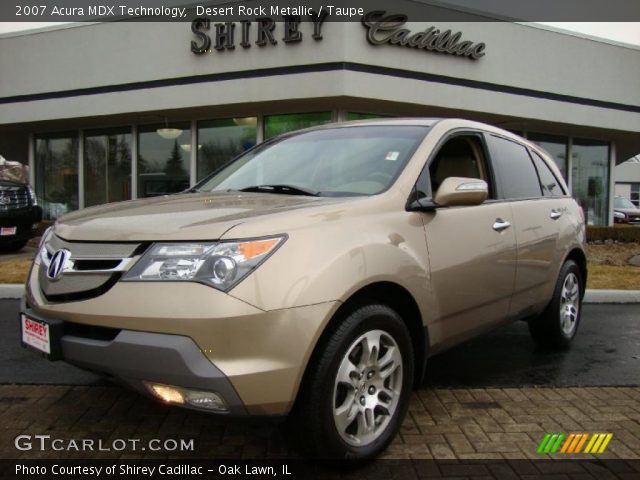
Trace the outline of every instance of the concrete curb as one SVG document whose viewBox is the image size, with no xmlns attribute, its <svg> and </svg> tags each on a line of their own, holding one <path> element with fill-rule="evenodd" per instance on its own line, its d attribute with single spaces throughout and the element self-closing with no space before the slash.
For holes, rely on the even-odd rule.
<svg viewBox="0 0 640 480">
<path fill-rule="evenodd" d="M 0 284 L 0 299 L 17 299 L 21 298 L 24 293 L 24 284 Z"/>
<path fill-rule="evenodd" d="M 591 290 L 587 289 L 583 303 L 596 304 L 629 304 L 640 303 L 640 291 L 634 290 Z M 21 298 L 24 292 L 24 285 L 20 284 L 0 284 L 0 299 L 17 299 Z"/>
<path fill-rule="evenodd" d="M 600 290 L 587 290 L 584 299 L 584 303 L 599 304 L 607 303 L 620 304 L 629 304 L 640 303 L 640 291 L 634 290 L 611 290 L 604 289 Z"/>
</svg>

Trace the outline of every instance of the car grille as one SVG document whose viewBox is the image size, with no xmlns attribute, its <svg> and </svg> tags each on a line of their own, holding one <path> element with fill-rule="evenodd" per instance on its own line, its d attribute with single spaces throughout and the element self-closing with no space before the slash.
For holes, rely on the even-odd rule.
<svg viewBox="0 0 640 480">
<path fill-rule="evenodd" d="M 27 187 L 17 186 L 15 187 L 0 187 L 0 212 L 15 209 L 24 208 L 30 206 L 30 201 Z"/>
<path fill-rule="evenodd" d="M 83 300 L 96 297 L 105 293 L 118 281 L 121 276 L 147 247 L 148 243 L 100 243 L 70 242 L 52 235 L 43 246 L 39 254 L 40 265 L 38 275 L 41 290 L 48 302 L 63 302 Z M 55 253 L 60 250 L 67 250 L 70 258 L 62 264 L 59 278 L 50 278 L 47 274 Z"/>
</svg>

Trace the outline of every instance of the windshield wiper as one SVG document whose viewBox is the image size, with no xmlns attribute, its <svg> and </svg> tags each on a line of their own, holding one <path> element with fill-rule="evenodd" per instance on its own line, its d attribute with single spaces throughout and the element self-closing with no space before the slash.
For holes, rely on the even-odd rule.
<svg viewBox="0 0 640 480">
<path fill-rule="evenodd" d="M 320 192 L 309 190 L 299 187 L 287 185 L 277 184 L 279 185 L 258 185 L 246 187 L 238 191 L 245 192 L 276 193 L 277 194 L 302 195 L 309 196 L 320 196 Z"/>
</svg>

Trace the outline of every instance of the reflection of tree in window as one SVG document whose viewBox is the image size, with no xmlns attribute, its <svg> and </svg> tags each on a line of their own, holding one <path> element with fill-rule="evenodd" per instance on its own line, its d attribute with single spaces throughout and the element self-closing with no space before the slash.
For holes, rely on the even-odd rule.
<svg viewBox="0 0 640 480">
<path fill-rule="evenodd" d="M 238 118 L 217 119 L 198 122 L 198 135 L 197 178 L 200 180 L 232 159 L 255 145 L 257 134 L 257 117 L 244 117 Z"/>
<path fill-rule="evenodd" d="M 131 134 L 124 128 L 118 132 L 112 131 L 99 131 L 87 132 L 84 144 L 85 148 L 84 165 L 85 207 L 110 202 L 131 199 L 131 152 L 130 148 L 131 140 Z"/>
<path fill-rule="evenodd" d="M 78 201 L 77 195 L 78 187 L 77 151 L 78 144 L 77 138 L 70 135 L 62 135 L 48 136 L 36 139 L 36 192 L 43 206 L 45 218 L 50 219 L 56 218 L 69 211 L 77 209 Z"/>
<path fill-rule="evenodd" d="M 231 139 L 221 139 L 219 140 L 213 140 L 202 144 L 200 149 L 201 161 L 200 169 L 203 177 L 223 165 L 228 161 L 233 158 L 247 148 L 239 148 L 238 143 Z M 247 146 L 249 149 L 255 143 L 255 139 L 253 143 L 247 142 L 243 142 L 241 147 Z"/>
<path fill-rule="evenodd" d="M 169 176 L 176 177 L 185 176 L 189 173 L 184 169 L 182 162 L 182 155 L 180 147 L 178 144 L 177 140 L 174 140 L 174 145 L 170 155 L 165 165 L 164 172 Z"/>
<path fill-rule="evenodd" d="M 609 149 L 607 143 L 590 140 L 575 139 L 573 144 L 572 153 L 573 169 L 572 167 L 573 195 L 585 212 L 587 224 L 605 225 L 608 221 L 608 196 L 609 174 Z"/>
</svg>

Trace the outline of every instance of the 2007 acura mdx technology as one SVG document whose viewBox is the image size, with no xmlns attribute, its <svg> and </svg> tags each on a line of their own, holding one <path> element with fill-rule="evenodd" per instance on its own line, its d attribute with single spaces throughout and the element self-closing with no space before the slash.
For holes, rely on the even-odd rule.
<svg viewBox="0 0 640 480">
<path fill-rule="evenodd" d="M 290 415 L 291 430 L 300 434 L 307 452 L 320 457 L 361 458 L 376 455 L 389 444 L 403 420 L 412 388 L 421 384 L 427 357 L 506 322 L 527 319 L 534 340 L 547 346 L 566 347 L 577 333 L 586 278 L 585 233 L 583 215 L 548 154 L 535 145 L 504 130 L 466 120 L 396 119 L 323 126 L 281 136 L 240 155 L 186 193 L 94 207 L 63 216 L 45 235 L 31 271 L 21 312 L 22 342 L 44 354 L 114 378 L 170 404 L 227 415 Z"/>
</svg>

